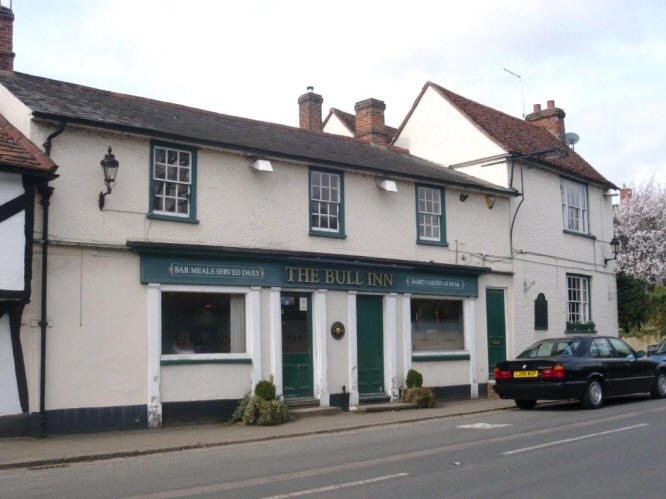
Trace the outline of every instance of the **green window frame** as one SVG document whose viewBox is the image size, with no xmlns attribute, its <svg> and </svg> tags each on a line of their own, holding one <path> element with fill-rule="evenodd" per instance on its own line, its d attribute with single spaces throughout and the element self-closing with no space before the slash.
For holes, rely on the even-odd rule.
<svg viewBox="0 0 666 499">
<path fill-rule="evenodd" d="M 174 143 L 170 143 L 152 140 L 150 144 L 149 206 L 148 217 L 152 219 L 165 220 L 190 223 L 198 223 L 196 215 L 197 169 L 197 148 Z"/>
<path fill-rule="evenodd" d="M 344 172 L 320 168 L 310 167 L 308 172 L 309 234 L 313 236 L 340 238 L 346 238 L 345 229 L 344 188 Z"/>
<path fill-rule="evenodd" d="M 442 187 L 422 184 L 415 184 L 415 204 L 416 220 L 417 244 L 444 246 L 448 246 L 446 235 L 445 191 Z"/>
</svg>

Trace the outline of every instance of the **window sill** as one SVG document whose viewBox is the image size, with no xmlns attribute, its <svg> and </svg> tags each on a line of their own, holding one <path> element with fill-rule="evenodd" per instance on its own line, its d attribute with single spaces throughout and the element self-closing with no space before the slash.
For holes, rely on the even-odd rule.
<svg viewBox="0 0 666 499">
<path fill-rule="evenodd" d="M 165 221 L 169 221 L 194 224 L 199 224 L 199 220 L 191 218 L 178 217 L 165 215 L 160 214 L 148 213 L 146 218 Z"/>
<path fill-rule="evenodd" d="M 429 362 L 433 361 L 437 362 L 444 361 L 453 361 L 470 360 L 470 354 L 466 352 L 461 352 L 459 353 L 443 353 L 421 354 L 412 354 L 412 362 Z"/>
<path fill-rule="evenodd" d="M 160 361 L 160 365 L 164 366 L 175 365 L 219 364 L 252 364 L 252 359 L 245 354 L 171 354 L 167 355 L 162 355 Z"/>
<path fill-rule="evenodd" d="M 590 334 L 597 334 L 596 328 L 595 330 L 581 330 L 569 329 L 565 329 L 564 333 L 567 334 L 571 335 Z"/>
<path fill-rule="evenodd" d="M 310 229 L 309 234 L 311 236 L 322 237 L 335 238 L 342 239 L 346 239 L 346 234 L 337 232 L 318 231 Z"/>
<path fill-rule="evenodd" d="M 417 244 L 422 245 L 427 245 L 436 246 L 447 247 L 449 246 L 448 242 L 444 241 L 431 241 L 427 240 L 417 239 Z"/>
<path fill-rule="evenodd" d="M 587 238 L 589 239 L 596 240 L 596 236 L 592 235 L 593 234 L 578 232 L 566 229 L 563 229 L 563 233 L 576 236 Z"/>
</svg>

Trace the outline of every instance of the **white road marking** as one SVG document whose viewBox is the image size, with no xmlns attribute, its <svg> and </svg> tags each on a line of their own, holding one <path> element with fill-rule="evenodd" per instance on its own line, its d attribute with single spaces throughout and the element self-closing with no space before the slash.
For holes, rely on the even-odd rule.
<svg viewBox="0 0 666 499">
<path fill-rule="evenodd" d="M 647 426 L 650 425 L 646 423 L 634 425 L 601 432 L 594 433 L 546 443 L 503 452 L 502 455 L 512 455 L 520 453 L 544 448 L 562 444 L 591 438 L 611 434 Z"/>
<path fill-rule="evenodd" d="M 282 499 L 310 495 L 322 492 L 324 492 L 368 484 L 406 476 L 409 474 L 403 471 L 403 473 L 399 473 L 362 480 L 327 486 L 313 489 L 309 489 L 273 496 L 262 498 L 265 499 Z"/>
<path fill-rule="evenodd" d="M 513 426 L 513 424 L 495 424 L 485 423 L 481 422 L 481 423 L 468 424 L 462 425 L 457 426 L 457 428 L 466 429 L 477 429 L 486 430 L 500 428 Z"/>
</svg>

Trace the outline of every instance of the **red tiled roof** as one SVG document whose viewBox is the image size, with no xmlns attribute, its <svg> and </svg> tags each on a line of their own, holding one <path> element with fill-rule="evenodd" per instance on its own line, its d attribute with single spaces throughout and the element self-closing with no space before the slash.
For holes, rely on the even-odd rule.
<svg viewBox="0 0 666 499">
<path fill-rule="evenodd" d="M 356 119 L 354 114 L 348 113 L 340 110 L 336 108 L 330 108 L 329 114 L 324 121 L 324 126 L 332 114 L 333 115 L 336 115 L 347 129 L 353 134 L 355 133 L 355 121 Z M 390 140 L 396 135 L 397 129 L 389 126 L 385 124 L 385 130 Z"/>
<path fill-rule="evenodd" d="M 0 114 L 0 165 L 16 168 L 38 171 L 51 172 L 57 168 L 56 164 L 50 159 L 32 142 L 17 129 L 7 121 L 5 117 Z"/>
<path fill-rule="evenodd" d="M 428 82 L 424 87 L 424 91 L 429 85 L 434 89 L 455 107 L 492 140 L 509 153 L 526 154 L 551 148 L 565 148 L 565 144 L 545 129 L 521 119 L 509 115 L 456 94 L 432 82 Z M 569 150 L 566 157 L 544 161 L 548 164 L 561 171 L 571 173 L 580 177 L 600 184 L 607 188 L 618 188 L 599 173 L 576 152 Z"/>
</svg>

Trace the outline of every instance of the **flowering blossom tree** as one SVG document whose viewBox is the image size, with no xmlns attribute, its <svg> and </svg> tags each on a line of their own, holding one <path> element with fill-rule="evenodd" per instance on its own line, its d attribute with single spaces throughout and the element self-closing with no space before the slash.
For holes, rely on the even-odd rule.
<svg viewBox="0 0 666 499">
<path fill-rule="evenodd" d="M 654 179 L 634 189 L 630 198 L 625 204 L 620 204 L 616 209 L 614 222 L 616 234 L 620 241 L 620 248 L 617 258 L 617 263 L 620 270 L 646 281 L 653 285 L 666 280 L 666 186 L 655 182 Z"/>
</svg>

